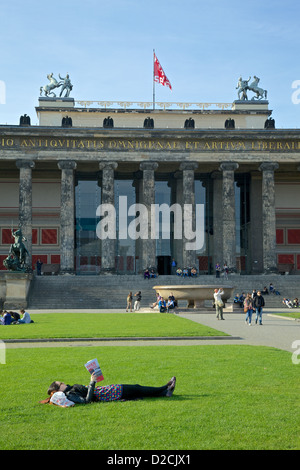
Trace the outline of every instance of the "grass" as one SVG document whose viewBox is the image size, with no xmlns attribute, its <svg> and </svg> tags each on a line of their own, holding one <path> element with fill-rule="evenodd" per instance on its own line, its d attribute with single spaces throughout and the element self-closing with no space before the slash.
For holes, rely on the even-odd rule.
<svg viewBox="0 0 300 470">
<path fill-rule="evenodd" d="M 6 350 L 6 364 L 0 364 L 1 389 L 0 412 L 0 449 L 17 449 L 22 450 L 51 449 L 152 450 L 232 449 L 300 449 L 299 365 L 292 364 L 290 353 L 273 348 L 263 347 L 228 345 L 218 346 L 197 346 L 93 347 L 10 349 Z M 177 375 L 177 385 L 173 398 L 149 399 L 129 402 L 93 403 L 89 405 L 79 405 L 69 409 L 39 404 L 38 401 L 46 397 L 47 388 L 53 380 L 61 380 L 67 383 L 88 383 L 89 376 L 83 365 L 87 360 L 98 357 L 105 379 L 104 384 L 115 383 L 138 383 L 146 385 L 162 385 L 173 375 Z"/>
<path fill-rule="evenodd" d="M 208 327 L 177 316 L 169 314 L 151 313 L 147 314 L 133 313 L 108 314 L 102 313 L 97 314 L 93 313 L 51 313 L 47 314 L 32 314 L 31 317 L 35 323 L 24 325 L 25 324 L 5 326 L 0 326 L 0 339 L 19 339 L 64 338 L 90 338 L 101 337 L 105 338 L 114 337 L 168 337 L 185 336 L 189 337 L 198 336 L 227 336 L 226 334 Z"/>
<path fill-rule="evenodd" d="M 299 310 L 295 310 L 289 309 L 282 312 L 272 312 L 272 315 L 284 316 L 285 317 L 297 319 L 300 319 L 300 312 Z"/>
</svg>

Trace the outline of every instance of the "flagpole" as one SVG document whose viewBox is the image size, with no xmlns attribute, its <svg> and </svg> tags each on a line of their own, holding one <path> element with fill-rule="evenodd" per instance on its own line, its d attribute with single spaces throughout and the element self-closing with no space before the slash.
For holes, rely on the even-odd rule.
<svg viewBox="0 0 300 470">
<path fill-rule="evenodd" d="M 154 64 L 155 60 L 155 51 L 153 48 L 153 111 L 155 108 L 155 62 Z"/>
</svg>

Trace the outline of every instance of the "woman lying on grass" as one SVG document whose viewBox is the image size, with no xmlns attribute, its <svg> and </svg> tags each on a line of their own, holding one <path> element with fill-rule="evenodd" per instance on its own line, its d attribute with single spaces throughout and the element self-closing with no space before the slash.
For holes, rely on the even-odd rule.
<svg viewBox="0 0 300 470">
<path fill-rule="evenodd" d="M 40 402 L 41 403 L 52 403 L 64 407 L 73 406 L 76 404 L 87 404 L 93 401 L 100 402 L 98 401 L 132 400 L 141 398 L 158 397 L 171 397 L 174 391 L 176 383 L 176 377 L 173 377 L 166 385 L 159 387 L 154 387 L 142 386 L 137 384 L 133 385 L 123 384 L 103 386 L 96 386 L 96 375 L 92 373 L 89 386 L 87 386 L 76 384 L 71 386 L 62 382 L 56 381 L 51 384 L 48 390 L 49 398 Z"/>
</svg>

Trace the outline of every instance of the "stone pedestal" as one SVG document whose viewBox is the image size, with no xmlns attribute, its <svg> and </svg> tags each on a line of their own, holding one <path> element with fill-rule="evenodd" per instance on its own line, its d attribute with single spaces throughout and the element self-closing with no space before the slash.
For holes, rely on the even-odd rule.
<svg viewBox="0 0 300 470">
<path fill-rule="evenodd" d="M 3 272 L 0 275 L 0 294 L 2 298 L 3 308 L 7 310 L 26 308 L 27 306 L 27 299 L 33 274 L 25 273 Z"/>
</svg>

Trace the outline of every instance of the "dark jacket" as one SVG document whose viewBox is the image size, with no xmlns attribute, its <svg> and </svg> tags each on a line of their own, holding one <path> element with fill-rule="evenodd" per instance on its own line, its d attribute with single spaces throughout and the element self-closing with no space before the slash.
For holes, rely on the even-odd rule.
<svg viewBox="0 0 300 470">
<path fill-rule="evenodd" d="M 264 299 L 262 295 L 256 295 L 253 300 L 253 307 L 255 308 L 259 307 L 263 307 L 265 304 L 265 303 Z"/>
<path fill-rule="evenodd" d="M 96 382 L 91 381 L 88 387 L 83 385 L 78 384 L 74 384 L 73 386 L 68 385 L 64 392 L 67 398 L 71 401 L 75 403 L 84 404 L 90 403 L 93 399 L 94 391 Z"/>
</svg>

